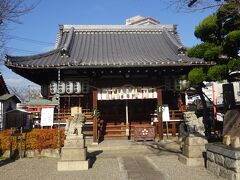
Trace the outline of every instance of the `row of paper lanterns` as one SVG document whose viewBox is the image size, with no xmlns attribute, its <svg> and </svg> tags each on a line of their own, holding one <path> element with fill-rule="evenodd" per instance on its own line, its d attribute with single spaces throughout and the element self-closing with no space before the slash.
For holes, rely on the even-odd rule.
<svg viewBox="0 0 240 180">
<path fill-rule="evenodd" d="M 87 80 L 83 80 L 85 81 L 60 81 L 59 85 L 56 81 L 54 81 L 50 82 L 50 94 L 55 95 L 53 94 L 57 94 L 57 90 L 59 89 L 59 94 L 81 94 L 81 93 L 85 94 L 89 93 L 89 84 Z"/>
</svg>

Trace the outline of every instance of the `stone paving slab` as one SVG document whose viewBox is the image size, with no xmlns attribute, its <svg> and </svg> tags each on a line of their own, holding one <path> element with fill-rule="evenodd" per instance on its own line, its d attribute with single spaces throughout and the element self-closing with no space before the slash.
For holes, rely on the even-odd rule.
<svg viewBox="0 0 240 180">
<path fill-rule="evenodd" d="M 164 175 L 166 180 L 214 180 L 224 180 L 224 179 L 220 177 L 215 175 L 209 171 L 204 167 L 197 167 L 187 166 L 178 161 L 177 156 L 179 155 L 175 154 L 167 155 L 164 153 L 157 155 L 159 156 L 153 155 L 148 156 L 148 157 L 152 162 L 154 164 L 158 167 L 163 175 Z"/>
<path fill-rule="evenodd" d="M 145 180 L 149 180 L 149 179 L 153 180 L 157 179 L 159 180 L 164 179 L 163 176 L 163 174 L 150 163 L 145 157 L 146 156 L 135 156 L 131 157 L 121 157 L 123 165 L 126 170 L 128 179 L 131 180 L 139 180 L 137 179 Z"/>
</svg>

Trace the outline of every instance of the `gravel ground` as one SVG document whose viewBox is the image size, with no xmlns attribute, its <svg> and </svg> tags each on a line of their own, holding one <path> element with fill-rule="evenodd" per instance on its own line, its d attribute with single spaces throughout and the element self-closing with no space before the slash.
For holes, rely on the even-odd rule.
<svg viewBox="0 0 240 180">
<path fill-rule="evenodd" d="M 140 178 L 130 178 L 132 173 L 134 173 L 133 168 L 128 169 L 127 164 L 123 164 L 119 163 L 119 158 L 128 159 L 132 159 L 137 162 L 140 159 L 137 157 L 145 158 L 149 164 L 147 166 L 151 165 L 156 170 L 151 173 L 159 172 L 162 176 L 158 179 L 171 180 L 216 180 L 223 179 L 214 175 L 203 167 L 189 167 L 180 163 L 178 159 L 176 154 L 167 152 L 149 153 L 149 151 L 144 153 L 142 152 L 140 153 L 115 151 L 108 151 L 98 155 L 96 159 L 92 158 L 91 162 L 92 166 L 88 171 L 57 172 L 57 163 L 58 159 L 54 158 L 26 158 L 0 165 L 0 179 L 5 180 L 39 180 L 37 179 L 46 180 L 73 180 L 77 179 L 86 180 L 117 180 L 136 179 Z M 145 173 L 149 173 L 147 169 Z M 144 171 L 144 166 L 141 170 Z"/>
<path fill-rule="evenodd" d="M 57 171 L 57 163 L 58 159 L 54 158 L 23 158 L 25 159 L 17 160 L 7 164 L 0 167 L 0 179 L 5 180 L 56 180 L 73 180 L 77 179 L 86 180 L 119 180 L 120 176 L 117 159 L 109 158 L 99 160 L 97 159 L 89 170 L 85 171 L 60 172 Z"/>
<path fill-rule="evenodd" d="M 163 147 L 161 143 L 160 146 L 147 144 L 143 145 L 146 148 L 140 148 L 137 146 L 133 146 L 133 148 L 105 150 L 96 150 L 94 149 L 92 153 L 89 153 L 90 159 L 90 166 L 89 170 L 81 171 L 61 172 L 57 171 L 57 163 L 59 159 L 55 158 L 27 158 L 21 159 L 11 162 L 0 161 L 0 180 L 51 180 L 73 180 L 77 179 L 86 180 L 128 180 L 126 179 L 135 180 L 185 180 L 223 180 L 223 179 L 214 175 L 203 167 L 190 167 L 183 164 L 178 161 L 178 157 L 179 147 L 172 143 L 164 143 Z"/>
</svg>

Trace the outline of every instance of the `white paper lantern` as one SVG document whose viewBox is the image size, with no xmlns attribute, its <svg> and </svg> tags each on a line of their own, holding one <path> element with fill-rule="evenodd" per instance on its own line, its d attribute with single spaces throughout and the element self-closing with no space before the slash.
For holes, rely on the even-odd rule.
<svg viewBox="0 0 240 180">
<path fill-rule="evenodd" d="M 56 94 L 57 92 L 57 82 L 53 81 L 51 82 L 50 83 L 50 94 Z"/>
</svg>

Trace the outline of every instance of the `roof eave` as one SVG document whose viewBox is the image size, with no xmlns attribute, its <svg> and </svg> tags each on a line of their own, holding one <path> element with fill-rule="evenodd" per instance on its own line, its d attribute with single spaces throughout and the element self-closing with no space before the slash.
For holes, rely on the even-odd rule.
<svg viewBox="0 0 240 180">
<path fill-rule="evenodd" d="M 137 67 L 141 68 L 162 67 L 178 67 L 197 66 L 210 66 L 215 65 L 215 63 L 209 62 L 200 62 L 180 63 L 176 63 L 170 62 L 172 63 L 167 63 L 161 64 L 163 63 L 151 64 L 126 64 L 118 65 L 120 64 L 112 65 L 54 65 L 36 66 L 27 66 L 12 64 L 5 64 L 8 68 L 12 68 L 29 69 L 76 69 L 74 68 L 79 69 L 102 68 L 139 68 Z"/>
</svg>

